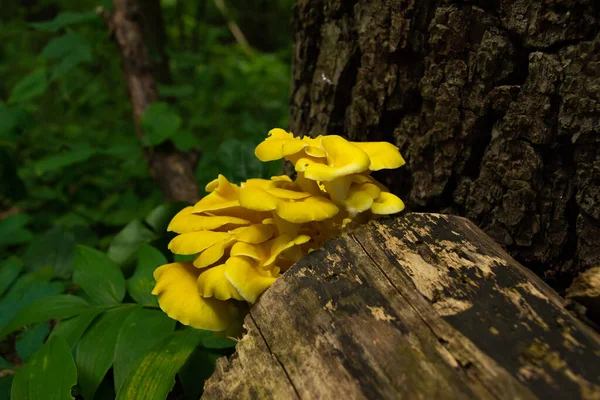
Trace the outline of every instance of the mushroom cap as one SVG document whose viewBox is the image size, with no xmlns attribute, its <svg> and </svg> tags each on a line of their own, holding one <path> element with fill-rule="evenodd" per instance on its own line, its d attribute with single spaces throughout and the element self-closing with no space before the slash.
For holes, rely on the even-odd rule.
<svg viewBox="0 0 600 400">
<path fill-rule="evenodd" d="M 397 213 L 403 210 L 405 206 L 401 199 L 391 193 L 387 192 L 381 192 L 380 196 L 376 199 L 374 201 L 371 207 L 371 213 L 379 215 L 387 215 Z"/>
<path fill-rule="evenodd" d="M 371 162 L 367 153 L 354 144 L 339 136 L 335 135 L 322 137 L 322 146 L 327 155 L 325 164 L 321 159 L 317 160 L 306 158 L 300 158 L 295 164 L 295 168 L 297 172 L 303 172 L 306 178 L 318 181 L 330 181 L 348 175 L 362 172 L 368 170 Z"/>
<path fill-rule="evenodd" d="M 244 207 L 252 210 L 261 211 L 275 211 L 277 215 L 288 222 L 299 223 L 324 220 L 336 214 L 340 210 L 330 200 L 322 196 L 313 196 L 309 193 L 305 192 L 296 192 L 284 189 L 263 189 L 256 187 L 242 187 L 240 190 L 240 204 Z"/>
<path fill-rule="evenodd" d="M 405 161 L 401 155 L 398 148 L 392 144 L 387 142 L 354 142 L 354 145 L 358 147 L 366 153 L 370 160 L 369 170 L 376 171 L 383 169 L 393 169 L 398 168 L 405 164 Z"/>
<path fill-rule="evenodd" d="M 232 298 L 238 300 L 244 300 L 235 287 L 228 280 L 225 275 L 226 266 L 223 264 L 205 270 L 201 272 L 197 280 L 197 287 L 199 292 L 202 297 L 207 298 L 213 297 L 219 300 L 228 300 Z"/>
<path fill-rule="evenodd" d="M 192 211 L 194 213 L 202 213 L 227 209 L 232 207 L 239 206 L 238 197 L 239 187 L 236 185 L 229 182 L 223 175 L 219 175 L 217 179 L 206 185 L 206 190 L 212 192 L 205 196 L 193 206 Z"/>
<path fill-rule="evenodd" d="M 206 231 L 218 229 L 228 225 L 246 225 L 250 224 L 250 221 L 240 218 L 229 216 L 221 216 L 199 215 L 193 213 L 193 207 L 189 206 L 184 208 L 173 217 L 168 226 L 167 231 L 172 231 L 180 234 L 198 231 Z"/>
<path fill-rule="evenodd" d="M 214 331 L 224 331 L 237 320 L 238 310 L 233 304 L 213 298 L 202 298 L 198 291 L 197 280 L 200 272 L 189 263 L 179 263 L 164 264 L 154 271 L 154 277 L 157 282 L 151 294 L 157 295 L 160 308 L 170 317 L 177 320 L 183 324 L 199 329 Z"/>
<path fill-rule="evenodd" d="M 225 264 L 225 275 L 227 278 L 245 300 L 250 303 L 254 303 L 263 292 L 274 283 L 278 269 L 275 274 L 273 270 L 267 271 L 257 267 L 251 260 L 244 257 L 230 257 Z"/>
<path fill-rule="evenodd" d="M 175 254 L 186 255 L 190 255 L 199 253 L 219 242 L 230 239 L 232 235 L 225 232 L 201 231 L 196 232 L 190 232 L 181 234 L 172 239 L 168 246 L 169 250 Z"/>
</svg>

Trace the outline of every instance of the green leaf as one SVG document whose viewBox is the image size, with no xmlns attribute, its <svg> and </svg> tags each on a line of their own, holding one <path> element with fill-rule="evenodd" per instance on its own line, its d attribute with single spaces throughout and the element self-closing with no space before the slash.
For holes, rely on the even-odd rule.
<svg viewBox="0 0 600 400">
<path fill-rule="evenodd" d="M 61 29 L 69 25 L 99 19 L 97 13 L 93 12 L 84 12 L 86 13 L 65 11 L 58 14 L 53 20 L 29 24 L 36 29 L 41 31 L 50 32 L 56 32 Z"/>
<path fill-rule="evenodd" d="M 131 313 L 122 326 L 118 336 L 115 350 L 114 373 L 114 382 L 115 392 L 117 392 L 127 377 L 133 370 L 135 366 L 141 359 L 145 355 L 162 340 L 173 332 L 175 327 L 176 321 L 170 318 L 164 313 L 158 310 L 138 309 Z"/>
<path fill-rule="evenodd" d="M 12 255 L 11 257 L 1 262 L 0 263 L 0 295 L 1 297 L 4 293 L 10 286 L 19 275 L 23 267 L 22 261 L 18 258 Z"/>
<path fill-rule="evenodd" d="M 187 130 L 182 130 L 172 137 L 172 140 L 176 148 L 180 151 L 185 152 L 189 151 L 193 149 L 199 149 L 201 146 L 199 139 L 191 132 Z"/>
<path fill-rule="evenodd" d="M 30 220 L 29 216 L 25 214 L 16 214 L 0 220 L 0 247 L 5 246 L 22 244 L 28 242 L 33 238 L 32 234 L 26 227 Z"/>
<path fill-rule="evenodd" d="M 147 107 L 142 116 L 141 120 L 142 128 L 144 132 L 144 136 L 142 141 L 145 146 L 155 146 L 167 140 L 177 132 L 182 123 L 182 119 L 167 103 L 159 102 L 154 102 Z"/>
<path fill-rule="evenodd" d="M 69 32 L 64 35 L 52 39 L 41 52 L 41 56 L 50 59 L 57 60 L 53 70 L 51 79 L 53 80 L 65 74 L 80 64 L 92 61 L 92 54 L 90 45 L 85 37 L 71 32 Z"/>
<path fill-rule="evenodd" d="M 202 347 L 210 349 L 222 349 L 235 347 L 236 342 L 230 339 L 224 337 L 220 337 L 217 333 L 210 331 L 202 330 L 198 330 L 198 334 L 202 339 Z"/>
<path fill-rule="evenodd" d="M 22 103 L 28 101 L 45 93 L 48 86 L 47 71 L 42 68 L 32 72 L 17 83 L 11 92 L 9 102 L 14 103 Z"/>
<path fill-rule="evenodd" d="M 8 375 L 0 376 L 0 400 L 10 400 L 12 382 L 13 380 L 13 375 L 7 374 Z"/>
<path fill-rule="evenodd" d="M 33 167 L 35 174 L 40 175 L 56 170 L 63 169 L 68 166 L 71 166 L 86 161 L 95 154 L 95 150 L 89 147 L 82 147 L 65 153 L 49 156 L 39 160 L 34 163 Z"/>
<path fill-rule="evenodd" d="M 33 302 L 22 308 L 14 318 L 0 330 L 0 341 L 12 332 L 26 325 L 46 321 L 52 319 L 56 319 L 67 318 L 81 313 L 87 310 L 89 307 L 84 299 L 76 296 L 66 294 L 41 298 Z"/>
<path fill-rule="evenodd" d="M 176 374 L 185 363 L 190 355 L 201 341 L 201 337 L 193 329 L 185 329 L 173 333 L 163 340 L 142 358 L 140 362 L 127 378 L 121 387 L 117 395 L 117 400 L 164 400 L 173 387 L 175 382 L 174 378 Z"/>
<path fill-rule="evenodd" d="M 49 341 L 37 352 L 32 356 L 31 360 L 18 371 L 14 378 L 11 396 L 12 400 L 36 400 L 40 399 L 49 400 L 59 400 L 72 399 L 71 392 L 71 387 L 75 385 L 77 381 L 77 370 L 71 354 L 71 351 L 65 342 L 60 337 Z"/>
<path fill-rule="evenodd" d="M 62 337 L 71 348 L 73 348 L 95 318 L 105 310 L 99 307 L 93 307 L 82 313 L 71 318 L 60 321 L 56 327 L 52 331 L 50 338 L 58 336 Z"/>
<path fill-rule="evenodd" d="M 156 238 L 155 233 L 150 230 L 139 220 L 133 220 L 122 230 L 115 237 L 112 241 L 108 250 L 108 257 L 118 264 L 123 265 L 131 261 L 140 248 L 145 244 Z"/>
<path fill-rule="evenodd" d="M 171 220 L 179 211 L 185 207 L 191 205 L 185 202 L 168 202 L 170 203 L 163 204 L 153 209 L 148 215 L 144 221 L 156 232 L 161 234 L 165 232 Z"/>
<path fill-rule="evenodd" d="M 56 276 L 60 278 L 67 279 L 71 277 L 73 268 L 73 262 L 76 245 L 74 234 L 60 228 L 56 228 L 36 238 L 28 247 L 23 257 L 26 268 L 30 270 L 38 270 L 42 268 L 51 268 Z"/>
<path fill-rule="evenodd" d="M 138 259 L 136 269 L 131 278 L 127 280 L 127 285 L 128 291 L 132 298 L 138 303 L 145 306 L 149 306 L 158 307 L 157 297 L 151 294 L 156 282 L 154 281 L 153 273 L 156 268 L 168 262 L 165 256 L 157 249 L 149 245 L 145 245 L 138 251 Z"/>
<path fill-rule="evenodd" d="M 0 327 L 4 331 L 6 325 L 25 307 L 39 299 L 49 296 L 53 296 L 63 292 L 66 285 L 62 282 L 49 282 L 52 275 L 47 273 L 47 271 L 37 271 L 31 273 L 25 274 L 18 278 L 5 295 L 0 300 Z"/>
<path fill-rule="evenodd" d="M 180 370 L 178 374 L 179 379 L 182 385 L 185 399 L 194 400 L 199 399 L 202 394 L 205 381 L 214 373 L 217 359 L 224 355 L 204 348 L 197 348 L 192 354 L 184 365 Z"/>
<path fill-rule="evenodd" d="M 84 399 L 93 399 L 95 392 L 109 369 L 113 363 L 115 351 L 115 347 L 120 329 L 124 322 L 130 314 L 138 306 L 130 305 L 123 305 L 117 308 L 109 310 L 102 315 L 87 331 L 81 339 L 77 347 L 76 356 L 76 362 L 79 373 L 79 382 Z"/>
<path fill-rule="evenodd" d="M 158 84 L 158 91 L 161 97 L 175 97 L 177 98 L 190 96 L 190 95 L 194 94 L 194 87 L 191 85 L 168 85 Z"/>
<path fill-rule="evenodd" d="M 30 359 L 31 355 L 41 348 L 50 330 L 50 326 L 48 322 L 44 322 L 34 326 L 30 329 L 27 329 L 18 336 L 15 345 L 17 352 L 22 360 L 26 362 Z"/>
<path fill-rule="evenodd" d="M 120 304 L 124 297 L 125 293 L 125 279 L 119 267 L 109 258 L 104 253 L 80 244 L 77 248 L 74 263 L 73 282 L 81 286 L 86 293 L 97 303 L 105 305 L 113 305 Z"/>
</svg>

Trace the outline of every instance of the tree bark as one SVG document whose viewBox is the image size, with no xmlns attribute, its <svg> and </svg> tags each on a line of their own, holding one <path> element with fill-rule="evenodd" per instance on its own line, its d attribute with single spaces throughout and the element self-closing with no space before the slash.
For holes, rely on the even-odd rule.
<svg viewBox="0 0 600 400">
<path fill-rule="evenodd" d="M 399 146 L 408 164 L 397 172 L 379 174 L 380 178 L 405 200 L 410 210 L 450 213 L 468 217 L 521 262 L 545 278 L 562 293 L 577 273 L 600 264 L 600 45 L 600 3 L 595 0 L 347 0 L 298 0 L 294 13 L 294 51 L 290 130 L 297 135 L 339 134 L 354 140 L 387 140 Z"/>
<path fill-rule="evenodd" d="M 600 399 L 600 341 L 598 335 L 564 310 L 560 297 L 534 274 L 519 264 L 472 223 L 461 217 L 431 214 L 409 214 L 398 218 L 370 223 L 327 243 L 324 249 L 313 252 L 295 265 L 261 297 L 245 320 L 248 332 L 240 341 L 232 358 L 218 360 L 215 374 L 206 382 L 203 399 L 495 399 Z"/>
<path fill-rule="evenodd" d="M 141 9 L 145 6 L 159 5 L 157 1 L 127 0 L 113 0 L 114 12 L 110 15 L 104 12 L 103 16 L 119 47 L 133 110 L 133 117 L 138 137 L 142 138 L 144 134 L 141 125 L 141 118 L 146 108 L 152 103 L 158 100 L 158 96 L 155 79 L 171 80 L 165 59 L 161 57 L 156 67 L 151 61 L 143 34 L 144 30 L 140 21 L 145 19 L 147 23 L 163 23 L 160 15 L 150 13 L 148 9 Z M 144 154 L 152 175 L 159 185 L 166 201 L 180 200 L 192 203 L 197 201 L 199 197 L 199 191 L 194 172 L 195 156 L 177 151 L 172 142 L 168 141 L 153 148 L 144 150 Z M 147 40 L 158 46 L 163 44 L 164 38 L 160 32 L 164 32 L 164 28 L 154 27 L 156 34 Z"/>
</svg>

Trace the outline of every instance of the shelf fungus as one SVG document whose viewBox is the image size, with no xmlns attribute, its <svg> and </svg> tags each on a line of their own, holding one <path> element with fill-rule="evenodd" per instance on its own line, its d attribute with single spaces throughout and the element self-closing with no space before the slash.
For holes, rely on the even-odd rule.
<svg viewBox="0 0 600 400">
<path fill-rule="evenodd" d="M 160 306 L 170 317 L 195 328 L 227 333 L 237 331 L 248 304 L 253 304 L 264 291 L 283 273 L 301 258 L 344 230 L 380 215 L 397 213 L 403 210 L 404 203 L 370 175 L 372 171 L 398 168 L 405 163 L 397 148 L 386 142 L 355 143 L 335 135 L 298 138 L 281 129 L 272 129 L 265 140 L 256 147 L 255 154 L 262 162 L 285 159 L 293 163 L 297 173 L 295 181 L 287 176 L 276 176 L 269 179 L 253 178 L 236 185 L 221 175 L 206 186 L 207 195 L 194 205 L 182 209 L 170 222 L 168 230 L 178 234 L 168 245 L 173 254 L 193 256 L 192 261 L 167 264 L 155 269 L 156 285 L 153 292 L 158 298 Z"/>
</svg>

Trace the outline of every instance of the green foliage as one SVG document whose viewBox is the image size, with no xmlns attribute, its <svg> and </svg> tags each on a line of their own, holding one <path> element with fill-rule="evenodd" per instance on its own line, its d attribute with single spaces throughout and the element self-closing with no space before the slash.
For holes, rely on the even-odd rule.
<svg viewBox="0 0 600 400">
<path fill-rule="evenodd" d="M 40 399 L 57 400 L 62 400 L 71 398 L 71 388 L 77 381 L 77 370 L 69 348 L 62 338 L 55 338 L 47 342 L 32 358 L 26 365 L 19 370 L 14 379 L 11 396 L 12 400 L 36 400 Z"/>
<path fill-rule="evenodd" d="M 254 147 L 272 127 L 286 126 L 290 64 L 290 20 L 292 0 L 230 0 L 226 17 L 211 2 L 161 1 L 167 39 L 162 50 L 149 43 L 152 60 L 159 63 L 166 54 L 171 79 L 158 79 L 159 101 L 146 108 L 141 121 L 144 137 L 138 140 L 118 49 L 95 10 L 98 5 L 110 9 L 111 0 L 60 0 L 27 2 L 15 7 L 0 9 L 0 67 L 0 191 L 0 379 L 0 400 L 11 399 L 64 398 L 115 398 L 164 399 L 171 390 L 179 398 L 197 398 L 218 357 L 229 354 L 235 342 L 208 332 L 183 329 L 156 307 L 153 272 L 159 265 L 177 260 L 165 250 L 172 235 L 165 231 L 171 218 L 187 204 L 179 202 L 165 203 L 145 161 L 145 155 L 165 146 L 200 155 L 195 176 L 203 186 L 221 173 L 236 182 L 252 177 L 268 177 L 279 172 L 280 163 L 262 164 L 253 157 Z M 253 49 L 241 48 L 230 32 L 225 18 L 236 19 Z M 13 365 L 19 358 L 26 363 L 19 370 Z"/>
</svg>

